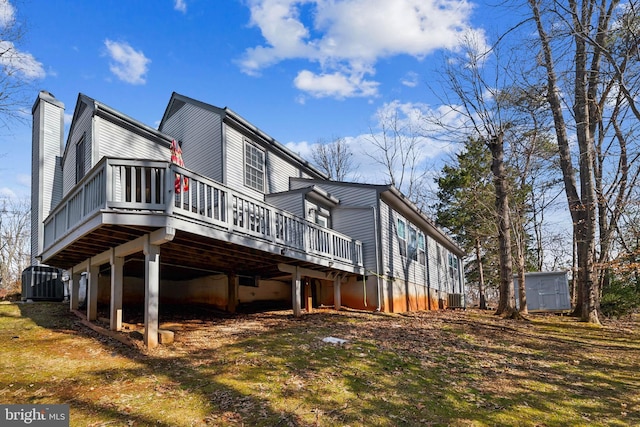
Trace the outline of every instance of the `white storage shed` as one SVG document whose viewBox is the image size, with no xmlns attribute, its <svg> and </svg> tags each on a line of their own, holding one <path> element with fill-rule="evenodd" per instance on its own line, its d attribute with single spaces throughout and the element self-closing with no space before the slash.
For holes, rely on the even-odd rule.
<svg viewBox="0 0 640 427">
<path fill-rule="evenodd" d="M 560 272 L 534 272 L 525 274 L 525 285 L 527 301 L 527 307 L 530 312 L 549 312 L 566 311 L 571 310 L 571 303 L 569 291 L 568 272 L 562 271 Z M 516 305 L 519 309 L 520 303 L 518 293 L 518 279 L 514 276 L 514 284 L 516 300 Z"/>
</svg>

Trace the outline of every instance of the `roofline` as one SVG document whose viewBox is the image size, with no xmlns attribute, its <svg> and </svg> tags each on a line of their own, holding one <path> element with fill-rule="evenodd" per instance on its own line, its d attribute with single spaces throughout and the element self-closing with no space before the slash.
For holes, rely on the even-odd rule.
<svg viewBox="0 0 640 427">
<path fill-rule="evenodd" d="M 239 114 L 227 107 L 221 108 L 192 98 L 175 92 L 173 92 L 162 119 L 161 124 L 165 121 L 171 106 L 174 100 L 179 100 L 196 105 L 204 109 L 209 110 L 221 115 L 225 121 L 225 119 L 257 135 L 265 141 L 269 143 L 278 151 L 285 156 L 307 168 L 311 174 L 320 179 L 329 180 L 328 176 L 307 161 L 296 154 L 281 143 L 248 121 Z"/>
<path fill-rule="evenodd" d="M 237 113 L 226 106 L 224 109 L 228 117 L 232 119 L 245 128 L 260 136 L 263 139 L 270 143 L 279 151 L 286 156 L 290 157 L 293 160 L 303 165 L 307 168 L 320 179 L 328 180 L 329 177 L 307 161 L 289 149 L 284 145 L 254 125 Z"/>
<path fill-rule="evenodd" d="M 438 240 L 459 256 L 463 256 L 467 253 L 450 237 L 440 228 L 436 224 L 434 221 L 425 214 L 399 190 L 394 186 L 390 184 L 371 184 L 340 181 L 330 181 L 329 184 L 336 185 L 354 187 L 368 188 L 376 191 L 379 199 L 382 194 L 391 194 L 395 200 L 397 200 L 415 214 L 415 217 L 419 219 L 423 223 L 425 228 L 431 231 L 432 235 L 439 236 Z M 289 178 L 293 181 L 317 181 L 313 179 L 301 178 Z"/>
<path fill-rule="evenodd" d="M 73 132 L 75 124 L 81 104 L 85 104 L 92 109 L 91 116 L 99 115 L 103 117 L 112 117 L 126 123 L 135 128 L 139 129 L 145 133 L 149 134 L 153 137 L 165 141 L 168 148 L 172 139 L 169 135 L 163 133 L 121 112 L 82 93 L 79 93 L 77 98 L 71 123 L 67 136 L 63 153 L 62 154 L 63 163 L 70 145 L 70 138 Z"/>
<path fill-rule="evenodd" d="M 410 200 L 395 187 L 390 184 L 387 189 L 380 192 L 381 193 L 391 193 L 396 199 L 401 201 L 406 206 L 420 218 L 426 226 L 426 228 L 442 238 L 441 243 L 445 244 L 459 256 L 463 256 L 467 253 L 450 237 L 440 228 L 436 224 L 434 221 L 425 214 Z"/>
<path fill-rule="evenodd" d="M 336 206 L 340 204 L 340 200 L 333 195 L 317 185 L 312 185 L 296 189 L 283 191 L 279 192 L 266 194 L 265 197 L 294 194 L 307 194 L 312 193 L 324 199 L 332 204 Z"/>
<path fill-rule="evenodd" d="M 101 111 L 107 112 L 110 115 L 126 122 L 160 139 L 164 139 L 169 143 L 174 139 L 170 136 L 129 116 L 101 102 L 81 94 L 84 97 L 93 101 L 94 109 L 94 115 Z"/>
</svg>

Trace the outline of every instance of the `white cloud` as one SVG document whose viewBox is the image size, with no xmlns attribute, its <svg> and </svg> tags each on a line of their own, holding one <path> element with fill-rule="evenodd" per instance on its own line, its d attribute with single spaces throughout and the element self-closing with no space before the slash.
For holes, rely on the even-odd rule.
<svg viewBox="0 0 640 427">
<path fill-rule="evenodd" d="M 364 80 L 364 75 L 346 75 L 340 72 L 336 72 L 329 74 L 321 74 L 319 75 L 307 70 L 301 70 L 294 81 L 295 87 L 310 94 L 315 97 L 319 98 L 324 97 L 332 97 L 340 99 L 350 97 L 360 96 L 364 97 L 376 95 L 379 83 L 368 80 Z"/>
<path fill-rule="evenodd" d="M 290 59 L 305 59 L 319 65 L 319 70 L 315 72 L 304 70 L 299 72 L 296 80 L 303 80 L 298 87 L 316 96 L 374 96 L 377 92 L 377 84 L 364 78 L 375 73 L 374 65 L 379 59 L 404 54 L 420 59 L 439 49 L 456 49 L 459 45 L 461 36 L 472 31 L 469 21 L 472 10 L 472 4 L 466 0 L 298 0 L 249 0 L 251 15 L 250 25 L 259 28 L 265 40 L 265 44 L 247 49 L 239 62 L 244 73 L 257 76 L 261 70 L 278 62 Z M 302 83 L 316 83 L 320 88 L 308 86 Z M 357 84 L 358 80 L 366 84 L 364 88 Z"/>
<path fill-rule="evenodd" d="M 145 84 L 145 75 L 148 70 L 148 64 L 152 61 L 146 57 L 142 51 L 137 51 L 131 47 L 127 42 L 116 42 L 106 39 L 105 44 L 108 54 L 112 61 L 110 64 L 110 70 L 122 81 L 133 84 Z"/>
<path fill-rule="evenodd" d="M 0 28 L 6 28 L 12 26 L 15 20 L 15 9 L 8 0 L 0 0 Z"/>
<path fill-rule="evenodd" d="M 14 75 L 19 76 L 28 80 L 40 79 L 45 77 L 46 73 L 44 69 L 43 64 L 36 60 L 34 56 L 27 52 L 20 52 L 11 41 L 0 41 L 0 51 L 4 53 L 0 57 L 0 65 L 4 70 L 6 75 Z"/>
<path fill-rule="evenodd" d="M 11 188 L 5 187 L 0 187 L 0 198 L 12 199 L 13 200 L 18 199 L 18 196 L 15 191 L 14 192 Z"/>
<path fill-rule="evenodd" d="M 313 148 L 315 144 L 311 144 L 305 140 L 300 142 L 291 142 L 284 144 L 287 148 L 298 155 L 302 158 L 309 161 L 311 160 Z"/>
<path fill-rule="evenodd" d="M 187 9 L 187 5 L 185 1 L 186 0 L 174 0 L 174 9 L 183 13 L 186 13 Z"/>
<path fill-rule="evenodd" d="M 35 59 L 33 55 L 27 52 L 22 52 L 16 47 L 12 41 L 0 40 L 0 69 L 0 73 L 12 77 L 28 80 L 33 80 L 43 78 L 47 75 L 42 63 Z M 0 30 L 5 35 L 11 36 L 11 28 L 15 22 L 15 7 L 7 0 L 0 0 Z"/>
<path fill-rule="evenodd" d="M 384 104 L 374 113 L 370 132 L 356 135 L 343 136 L 345 143 L 350 147 L 353 157 L 353 164 L 358 165 L 358 169 L 354 171 L 351 178 L 363 182 L 375 184 L 384 184 L 388 182 L 388 175 L 385 166 L 374 159 L 382 158 L 382 154 L 374 143 L 374 139 L 383 140 L 383 124 L 389 132 L 390 121 L 394 121 L 395 128 L 393 132 L 398 131 L 398 137 L 402 138 L 407 142 L 411 139 L 418 147 L 418 161 L 422 168 L 428 169 L 444 161 L 460 148 L 456 141 L 440 140 L 441 129 L 429 124 L 427 118 L 440 113 L 432 111 L 428 105 L 421 103 L 403 103 L 396 100 Z M 291 150 L 307 160 L 311 161 L 312 153 L 318 143 L 300 142 L 290 142 L 285 145 Z M 400 176 L 400 171 L 396 170 L 396 175 Z M 397 135 L 386 135 L 393 138 Z"/>
<path fill-rule="evenodd" d="M 406 86 L 409 87 L 413 88 L 417 86 L 418 84 L 418 74 L 414 72 L 409 72 L 401 79 L 401 83 Z"/>
<path fill-rule="evenodd" d="M 26 187 L 27 189 L 30 188 L 31 184 L 31 175 L 29 174 L 18 174 L 16 177 L 16 182 L 20 185 Z"/>
</svg>

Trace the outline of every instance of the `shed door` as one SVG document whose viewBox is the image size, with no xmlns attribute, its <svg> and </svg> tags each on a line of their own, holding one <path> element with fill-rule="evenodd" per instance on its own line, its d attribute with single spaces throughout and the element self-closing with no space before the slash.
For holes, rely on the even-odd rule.
<svg viewBox="0 0 640 427">
<path fill-rule="evenodd" d="M 539 306 L 541 310 L 554 310 L 569 309 L 566 299 L 566 290 L 561 285 L 562 280 L 564 277 L 541 279 L 539 291 Z"/>
</svg>

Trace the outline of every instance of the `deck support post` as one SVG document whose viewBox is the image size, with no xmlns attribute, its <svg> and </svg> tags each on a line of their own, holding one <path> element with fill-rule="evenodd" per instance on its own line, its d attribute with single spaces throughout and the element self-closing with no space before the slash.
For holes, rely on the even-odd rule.
<svg viewBox="0 0 640 427">
<path fill-rule="evenodd" d="M 228 281 L 227 285 L 228 289 L 227 296 L 227 311 L 230 313 L 235 313 L 236 311 L 238 296 L 238 292 L 239 280 L 238 276 L 232 273 L 228 275 Z"/>
<path fill-rule="evenodd" d="M 305 309 L 307 313 L 311 313 L 313 310 L 313 294 L 311 288 L 311 284 L 309 279 L 306 279 L 304 285 L 304 293 Z"/>
<path fill-rule="evenodd" d="M 337 275 L 334 279 L 333 287 L 334 295 L 334 306 L 335 310 L 341 310 L 341 279 L 340 275 Z"/>
<path fill-rule="evenodd" d="M 157 347 L 158 343 L 159 315 L 159 284 L 160 246 L 151 244 L 148 238 L 144 245 L 145 265 L 145 299 L 144 328 L 144 343 L 149 349 Z"/>
<path fill-rule="evenodd" d="M 111 284 L 110 307 L 110 329 L 114 331 L 122 331 L 122 313 L 123 291 L 123 279 L 124 257 L 119 257 L 115 256 L 115 249 L 112 249 L 110 258 L 111 272 Z"/>
<path fill-rule="evenodd" d="M 97 308 L 98 292 L 99 270 L 99 265 L 93 265 L 89 261 L 88 271 L 87 296 L 87 320 L 91 321 L 95 321 L 97 318 Z"/>
<path fill-rule="evenodd" d="M 70 287 L 70 310 L 77 310 L 79 307 L 79 291 L 81 274 L 75 272 L 73 267 L 69 273 L 70 275 L 69 285 Z"/>
<path fill-rule="evenodd" d="M 293 313 L 295 317 L 299 317 L 302 315 L 301 302 L 301 276 L 299 268 L 296 265 L 295 272 L 292 279 L 292 299 Z"/>
</svg>

